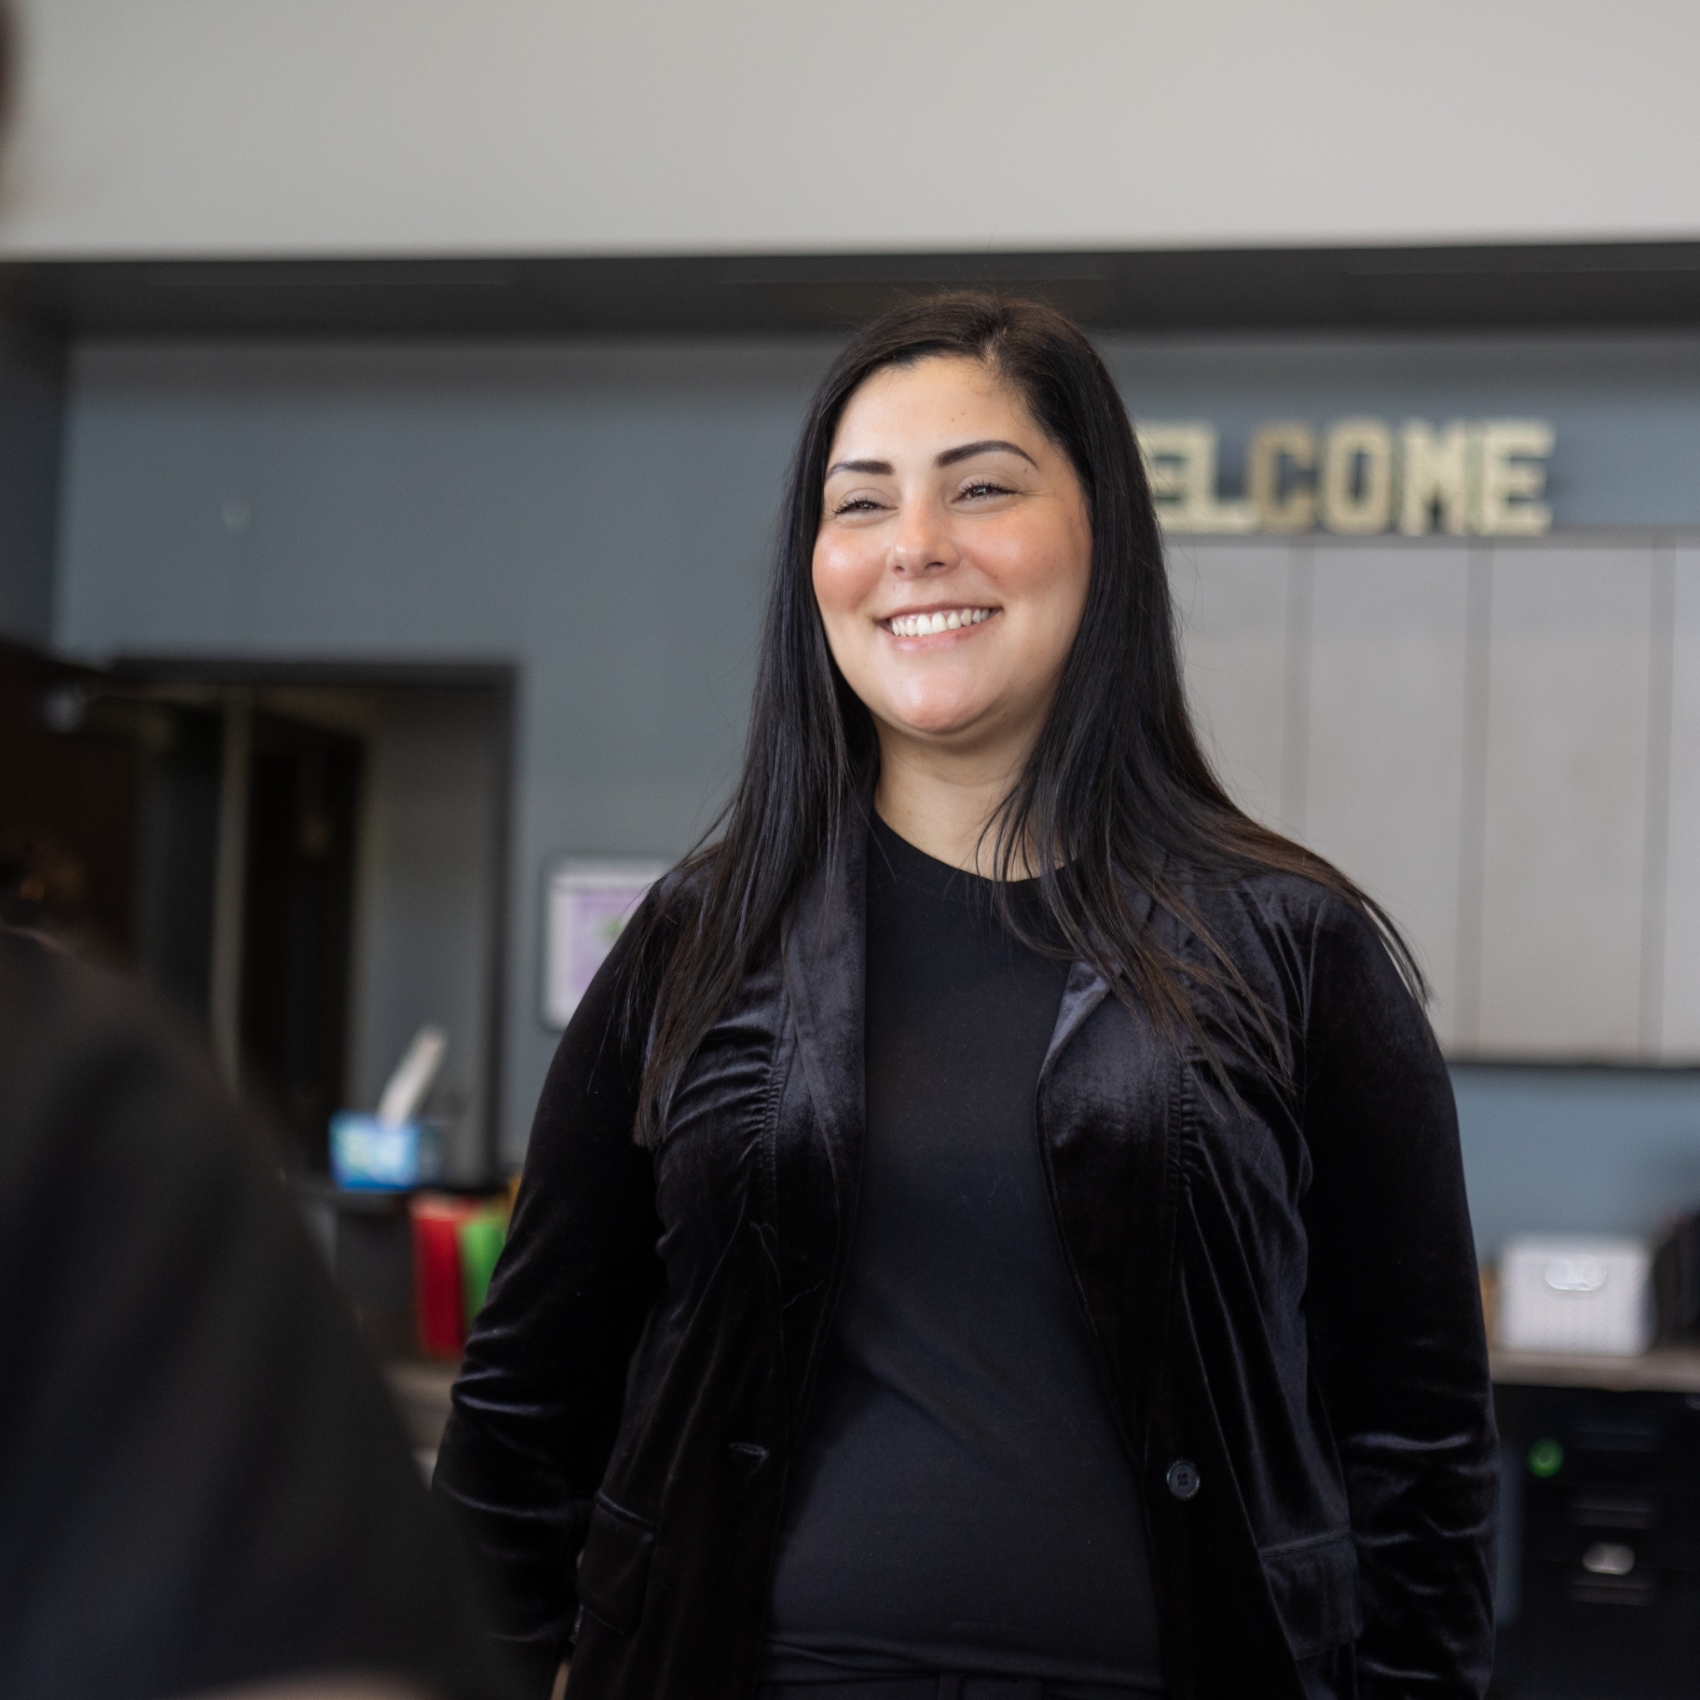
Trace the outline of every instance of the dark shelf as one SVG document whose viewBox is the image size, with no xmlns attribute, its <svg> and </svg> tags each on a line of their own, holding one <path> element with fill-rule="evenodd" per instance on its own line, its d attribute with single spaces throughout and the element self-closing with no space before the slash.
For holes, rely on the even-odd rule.
<svg viewBox="0 0 1700 1700">
<path fill-rule="evenodd" d="M 18 262 L 4 268 L 3 286 L 18 316 L 59 337 L 554 337 L 572 335 L 760 334 L 846 331 L 904 296 L 945 287 L 984 286 L 1046 297 L 1097 329 L 1142 331 L 1364 331 L 1686 326 L 1700 324 L 1700 242 L 1419 247 L 1205 249 L 1027 253 L 335 258 L 176 258 Z"/>
</svg>

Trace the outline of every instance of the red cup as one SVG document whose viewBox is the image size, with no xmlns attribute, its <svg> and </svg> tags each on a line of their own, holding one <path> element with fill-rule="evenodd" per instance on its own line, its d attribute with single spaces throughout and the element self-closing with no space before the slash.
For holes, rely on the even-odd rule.
<svg viewBox="0 0 1700 1700">
<path fill-rule="evenodd" d="M 418 1194 L 410 1202 L 414 1257 L 415 1304 L 420 1345 L 427 1355 L 448 1358 L 458 1357 L 464 1349 L 467 1331 L 459 1240 L 460 1225 L 486 1208 L 481 1201 L 458 1199 L 438 1194 Z"/>
</svg>

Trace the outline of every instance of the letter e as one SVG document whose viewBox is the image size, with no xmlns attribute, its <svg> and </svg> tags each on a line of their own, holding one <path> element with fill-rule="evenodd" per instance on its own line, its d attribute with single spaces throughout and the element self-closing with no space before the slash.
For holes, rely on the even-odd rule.
<svg viewBox="0 0 1700 1700">
<path fill-rule="evenodd" d="M 1475 530 L 1482 535 L 1544 535 L 1552 526 L 1552 511 L 1547 504 L 1538 500 L 1546 488 L 1545 458 L 1551 454 L 1556 436 L 1549 423 L 1537 420 L 1489 420 L 1480 425 Z"/>
</svg>

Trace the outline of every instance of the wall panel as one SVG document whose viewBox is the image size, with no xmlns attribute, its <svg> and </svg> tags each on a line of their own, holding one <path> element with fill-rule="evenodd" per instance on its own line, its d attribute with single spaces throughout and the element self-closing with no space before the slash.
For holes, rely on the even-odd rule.
<svg viewBox="0 0 1700 1700">
<path fill-rule="evenodd" d="M 1181 627 L 1188 690 L 1201 736 L 1233 798 L 1254 817 L 1279 825 L 1282 815 L 1284 759 L 1289 757 L 1286 722 L 1290 698 L 1288 640 L 1293 548 L 1285 543 L 1223 544 L 1172 542 L 1168 550 L 1171 584 Z"/>
<path fill-rule="evenodd" d="M 1665 862 L 1660 1052 L 1667 1061 L 1700 1062 L 1700 547 L 1674 550 L 1671 640 L 1668 836 Z"/>
<path fill-rule="evenodd" d="M 1450 1042 L 1457 995 L 1460 848 L 1465 728 L 1465 644 L 1468 556 L 1465 550 L 1366 547 L 1317 550 L 1312 587 L 1305 840 L 1385 904 L 1417 950 L 1436 995 L 1431 1012 L 1443 1043 Z"/>
<path fill-rule="evenodd" d="M 1492 564 L 1478 1048 L 1488 1056 L 1633 1058 L 1639 1051 L 1652 597 L 1651 550 L 1552 547 L 1496 550 Z"/>
</svg>

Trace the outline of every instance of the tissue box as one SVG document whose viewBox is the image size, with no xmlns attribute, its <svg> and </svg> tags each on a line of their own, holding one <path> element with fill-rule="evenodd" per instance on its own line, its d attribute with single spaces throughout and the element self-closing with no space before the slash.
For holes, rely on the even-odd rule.
<svg viewBox="0 0 1700 1700">
<path fill-rule="evenodd" d="M 403 1190 L 440 1180 L 442 1171 L 440 1136 L 435 1128 L 413 1120 L 388 1125 L 374 1116 L 342 1111 L 330 1119 L 330 1153 L 333 1176 L 339 1186 L 352 1189 Z"/>
<path fill-rule="evenodd" d="M 1523 1237 L 1508 1242 L 1501 1257 L 1499 1280 L 1499 1343 L 1508 1350 L 1634 1355 L 1648 1350 L 1654 1335 L 1650 1249 L 1634 1240 L 1561 1237 Z"/>
</svg>

